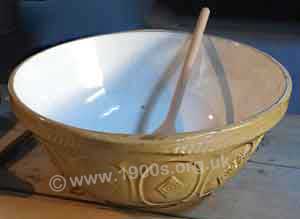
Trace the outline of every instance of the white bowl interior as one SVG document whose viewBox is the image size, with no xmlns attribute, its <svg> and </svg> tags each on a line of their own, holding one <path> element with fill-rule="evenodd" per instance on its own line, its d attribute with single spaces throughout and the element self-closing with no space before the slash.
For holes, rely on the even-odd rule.
<svg viewBox="0 0 300 219">
<path fill-rule="evenodd" d="M 14 78 L 13 88 L 20 101 L 33 111 L 47 118 L 67 125 L 89 130 L 116 133 L 151 133 L 160 125 L 166 116 L 183 60 L 185 52 L 187 35 L 183 33 L 151 31 L 142 31 L 100 36 L 75 41 L 52 48 L 38 54 L 25 61 L 18 69 Z M 251 48 L 234 42 L 212 37 L 205 37 L 204 45 L 190 77 L 176 123 L 177 132 L 196 131 L 206 129 L 219 128 L 225 125 L 244 120 L 270 107 L 283 95 L 286 85 L 284 75 L 280 66 L 270 58 Z"/>
</svg>

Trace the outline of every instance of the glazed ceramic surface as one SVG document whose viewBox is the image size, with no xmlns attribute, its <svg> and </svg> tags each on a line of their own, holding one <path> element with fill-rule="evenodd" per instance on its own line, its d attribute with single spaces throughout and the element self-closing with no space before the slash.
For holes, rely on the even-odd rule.
<svg viewBox="0 0 300 219">
<path fill-rule="evenodd" d="M 157 128 L 166 116 L 180 70 L 188 41 L 188 34 L 179 32 L 153 31 L 136 31 L 88 38 L 68 43 L 49 49 L 30 58 L 18 67 L 11 78 L 9 85 L 13 108 L 16 114 L 47 146 L 47 150 L 55 162 L 66 176 L 78 176 L 103 172 L 113 172 L 114 176 L 118 176 L 114 182 L 83 186 L 83 190 L 93 195 L 101 202 L 107 201 L 119 204 L 137 206 L 147 208 L 161 208 L 178 207 L 197 200 L 221 185 L 241 168 L 254 151 L 265 133 L 279 121 L 286 111 L 291 91 L 291 80 L 284 68 L 272 58 L 248 46 L 224 39 L 209 36 L 205 38 L 201 52 L 190 77 L 176 123 L 177 133 L 169 136 L 144 138 Z M 121 169 L 146 165 L 137 178 L 120 179 Z M 144 177 L 153 163 L 168 167 L 168 174 Z M 202 166 L 209 166 L 214 159 L 226 159 L 226 163 L 218 168 L 199 168 L 199 161 Z M 189 171 L 178 172 L 177 167 L 183 163 Z"/>
</svg>

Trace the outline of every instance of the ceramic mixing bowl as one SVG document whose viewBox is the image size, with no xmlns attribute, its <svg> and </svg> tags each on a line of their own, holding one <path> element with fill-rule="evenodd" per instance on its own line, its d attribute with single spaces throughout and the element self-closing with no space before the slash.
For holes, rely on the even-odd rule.
<svg viewBox="0 0 300 219">
<path fill-rule="evenodd" d="M 44 144 L 50 156 L 66 178 L 71 186 L 75 186 L 69 177 L 97 176 L 97 180 L 81 183 L 80 188 L 101 203 L 107 202 L 122 205 L 156 209 L 185 206 L 202 198 L 221 185 L 239 171 L 255 150 L 265 133 L 283 117 L 287 109 L 292 87 L 289 75 L 281 65 L 269 56 L 257 50 L 242 44 L 228 40 L 211 36 L 206 36 L 199 56 L 190 77 L 176 123 L 177 132 L 166 136 L 148 136 L 161 124 L 167 113 L 185 52 L 188 34 L 182 32 L 154 31 L 137 31 L 92 37 L 63 44 L 37 54 L 23 62 L 12 75 L 9 84 L 12 107 L 17 116 Z"/>
</svg>

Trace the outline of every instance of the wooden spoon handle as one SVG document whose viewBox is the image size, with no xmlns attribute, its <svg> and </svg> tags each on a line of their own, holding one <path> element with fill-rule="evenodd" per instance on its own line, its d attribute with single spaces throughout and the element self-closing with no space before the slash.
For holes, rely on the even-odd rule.
<svg viewBox="0 0 300 219">
<path fill-rule="evenodd" d="M 171 132 L 175 130 L 175 123 L 178 112 L 183 98 L 186 85 L 188 80 L 189 74 L 192 70 L 192 68 L 201 47 L 202 40 L 207 23 L 209 18 L 210 10 L 207 8 L 203 8 L 200 13 L 194 32 L 191 37 L 191 41 L 186 58 L 185 59 L 182 71 L 178 80 L 176 87 L 168 113 L 166 119 L 163 123 L 160 128 L 159 128 L 153 133 L 160 134 L 166 134 Z"/>
</svg>

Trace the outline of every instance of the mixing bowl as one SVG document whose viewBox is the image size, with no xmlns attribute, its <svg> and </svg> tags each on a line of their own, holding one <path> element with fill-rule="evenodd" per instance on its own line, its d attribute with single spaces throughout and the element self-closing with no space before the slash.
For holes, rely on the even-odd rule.
<svg viewBox="0 0 300 219">
<path fill-rule="evenodd" d="M 145 208 L 159 209 L 178 208 L 193 203 L 207 195 L 239 171 L 254 151 L 266 132 L 275 125 L 284 115 L 287 109 L 292 86 L 289 74 L 277 61 L 262 52 L 242 44 L 228 40 L 211 36 L 206 36 L 199 56 L 190 77 L 176 123 L 177 132 L 166 136 L 149 136 L 161 124 L 167 113 L 186 49 L 188 34 L 183 32 L 153 31 L 137 31 L 92 37 L 63 44 L 37 54 L 23 62 L 12 74 L 9 84 L 12 108 L 17 116 L 42 142 L 53 161 L 62 172 L 69 186 L 79 187 L 100 202 Z M 74 184 L 74 179 L 81 181 Z"/>
</svg>

